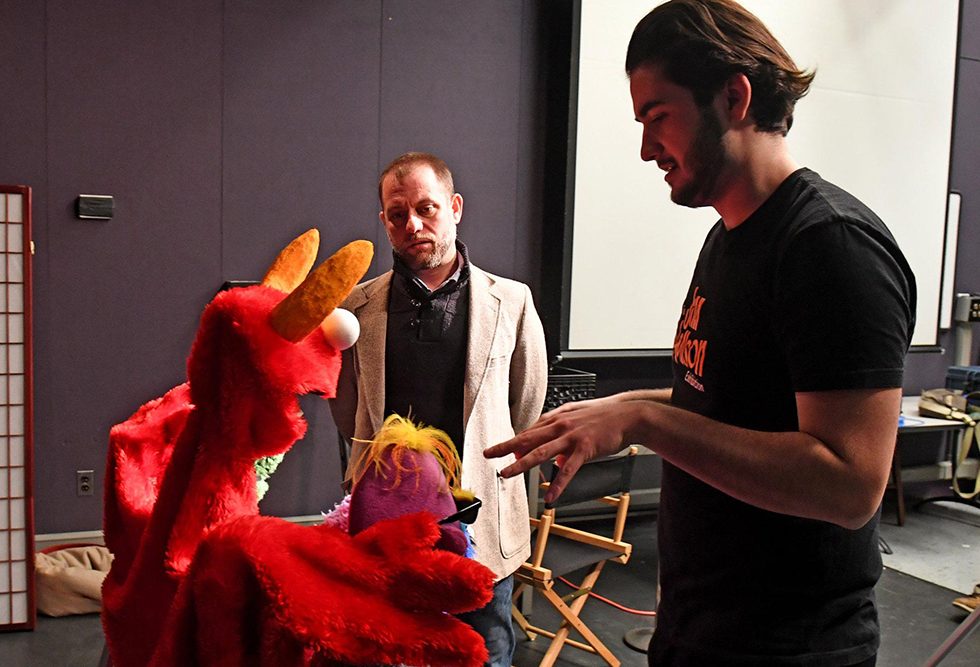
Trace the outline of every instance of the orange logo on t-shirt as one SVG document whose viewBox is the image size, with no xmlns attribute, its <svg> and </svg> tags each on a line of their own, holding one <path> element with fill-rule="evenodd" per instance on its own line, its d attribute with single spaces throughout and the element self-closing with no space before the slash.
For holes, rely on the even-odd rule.
<svg viewBox="0 0 980 667">
<path fill-rule="evenodd" d="M 707 340 L 693 337 L 692 333 L 697 331 L 700 320 L 701 310 L 706 300 L 698 294 L 699 286 L 693 292 L 690 304 L 683 312 L 679 322 L 673 348 L 673 358 L 675 362 L 689 369 L 685 377 L 686 381 L 700 391 L 704 391 L 703 385 L 696 379 L 702 376 L 707 349 Z"/>
</svg>

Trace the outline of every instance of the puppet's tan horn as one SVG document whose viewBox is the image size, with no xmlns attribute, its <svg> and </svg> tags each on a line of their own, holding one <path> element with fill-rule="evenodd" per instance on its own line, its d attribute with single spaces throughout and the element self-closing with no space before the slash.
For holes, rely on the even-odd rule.
<svg viewBox="0 0 980 667">
<path fill-rule="evenodd" d="M 262 284 L 286 293 L 292 292 L 307 276 L 315 261 L 319 246 L 319 233 L 316 228 L 312 228 L 295 239 L 284 248 L 273 262 L 262 280 Z"/>
<path fill-rule="evenodd" d="M 347 244 L 319 266 L 270 313 L 270 325 L 285 339 L 295 343 L 301 340 L 319 326 L 330 312 L 342 302 L 368 269 L 373 255 L 373 244 L 363 239 Z"/>
</svg>

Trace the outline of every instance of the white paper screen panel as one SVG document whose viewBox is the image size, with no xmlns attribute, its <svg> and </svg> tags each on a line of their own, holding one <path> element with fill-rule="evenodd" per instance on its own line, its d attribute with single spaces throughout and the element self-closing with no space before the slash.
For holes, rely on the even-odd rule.
<svg viewBox="0 0 980 667">
<path fill-rule="evenodd" d="M 31 442 L 30 320 L 30 189 L 23 186 L 0 186 L 0 630 L 28 629 L 34 627 L 33 555 L 32 470 Z"/>
<path fill-rule="evenodd" d="M 794 126 L 787 139 L 796 160 L 856 195 L 878 213 L 892 231 L 908 259 L 918 282 L 917 324 L 912 344 L 927 347 L 937 343 L 949 171 L 959 0 L 742 0 L 742 4 L 765 22 L 801 67 L 818 70 L 811 92 L 797 106 Z M 564 351 L 671 349 L 681 306 L 704 236 L 717 217 L 713 209 L 686 209 L 673 204 L 658 167 L 639 160 L 641 125 L 635 123 L 624 65 L 627 44 L 636 24 L 658 0 L 581 0 L 576 109 L 570 290 Z"/>
</svg>

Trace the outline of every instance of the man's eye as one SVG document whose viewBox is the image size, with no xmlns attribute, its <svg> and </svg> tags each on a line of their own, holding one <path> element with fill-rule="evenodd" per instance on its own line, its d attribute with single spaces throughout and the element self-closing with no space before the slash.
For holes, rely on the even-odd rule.
<svg viewBox="0 0 980 667">
<path fill-rule="evenodd" d="M 388 213 L 388 219 L 393 222 L 396 223 L 403 221 L 406 217 L 405 211 L 393 211 Z"/>
<path fill-rule="evenodd" d="M 436 206 L 433 204 L 426 204 L 419 207 L 419 213 L 423 215 L 432 215 L 436 210 Z"/>
</svg>

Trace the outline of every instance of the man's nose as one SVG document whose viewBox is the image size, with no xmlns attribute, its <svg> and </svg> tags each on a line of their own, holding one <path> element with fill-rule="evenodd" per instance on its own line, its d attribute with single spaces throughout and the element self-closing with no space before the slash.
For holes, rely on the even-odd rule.
<svg viewBox="0 0 980 667">
<path fill-rule="evenodd" d="M 644 161 L 651 161 L 655 160 L 660 148 L 659 142 L 655 140 L 650 131 L 644 129 L 641 141 L 640 157 Z"/>
<path fill-rule="evenodd" d="M 422 230 L 423 226 L 420 217 L 414 214 L 408 215 L 405 227 L 407 233 L 414 234 Z"/>
</svg>

